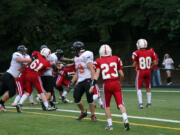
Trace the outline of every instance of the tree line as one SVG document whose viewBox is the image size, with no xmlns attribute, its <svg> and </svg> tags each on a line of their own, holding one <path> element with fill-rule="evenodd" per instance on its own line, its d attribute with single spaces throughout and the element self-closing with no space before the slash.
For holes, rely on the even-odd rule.
<svg viewBox="0 0 180 135">
<path fill-rule="evenodd" d="M 12 52 L 14 52 L 19 44 L 23 44 L 27 46 L 30 52 L 33 50 L 39 50 L 40 45 L 47 44 L 53 51 L 58 48 L 63 49 L 66 55 L 70 56 L 70 47 L 72 43 L 77 40 L 84 41 L 88 49 L 92 49 L 95 53 L 96 58 L 98 55 L 98 48 L 101 44 L 106 43 L 111 45 L 115 54 L 121 54 L 126 64 L 131 63 L 130 59 L 125 59 L 127 55 L 131 55 L 131 52 L 136 49 L 136 40 L 140 38 L 146 38 L 151 48 L 152 46 L 162 59 L 164 53 L 170 53 L 175 60 L 175 64 L 180 64 L 180 57 L 178 54 L 179 50 L 180 32 L 180 0 L 103 0 L 30 0 L 1 0 L 0 3 L 0 61 L 1 65 L 0 68 L 3 71 L 8 68 Z"/>
</svg>

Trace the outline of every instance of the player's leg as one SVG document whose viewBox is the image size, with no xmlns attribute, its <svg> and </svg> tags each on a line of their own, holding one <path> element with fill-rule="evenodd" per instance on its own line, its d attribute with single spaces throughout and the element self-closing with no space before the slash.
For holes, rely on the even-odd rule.
<svg viewBox="0 0 180 135">
<path fill-rule="evenodd" d="M 113 130 L 112 123 L 112 119 L 110 109 L 110 103 L 112 94 L 109 90 L 108 88 L 108 84 L 105 84 L 103 90 L 104 104 L 106 116 L 107 122 L 108 124 L 105 129 L 108 130 Z"/>
<path fill-rule="evenodd" d="M 151 73 L 149 73 L 151 72 L 147 73 L 147 76 L 145 80 L 146 93 L 147 97 L 147 102 L 146 107 L 149 108 L 151 107 L 151 95 L 152 97 L 151 90 L 151 86 L 150 82 L 151 78 Z"/>
<path fill-rule="evenodd" d="M 82 104 L 81 98 L 84 92 L 84 90 L 82 84 L 83 83 L 79 83 L 79 84 L 75 86 L 73 95 L 74 99 L 74 101 L 77 105 L 80 110 L 81 110 L 81 114 L 80 115 L 77 119 L 78 120 L 80 120 L 87 116 L 87 112 L 84 107 L 83 102 Z"/>
<path fill-rule="evenodd" d="M 127 115 L 125 106 L 124 106 L 122 94 L 121 89 L 120 82 L 118 81 L 117 80 L 114 84 L 113 86 L 112 84 L 113 94 L 118 108 L 122 114 L 124 124 L 125 130 L 129 130 L 130 128 L 129 127 L 129 123 Z"/>
<path fill-rule="evenodd" d="M 6 72 L 3 76 L 2 78 L 3 82 L 2 83 L 4 84 L 4 88 L 6 88 L 8 90 L 2 97 L 0 101 L 0 110 L 5 112 L 6 111 L 4 103 L 10 98 L 12 98 L 16 93 L 16 88 L 15 81 L 12 75 Z M 2 93 L 4 93 L 3 91 Z"/>
<path fill-rule="evenodd" d="M 95 106 L 93 102 L 93 93 L 89 93 L 90 85 L 90 80 L 85 80 L 87 81 L 83 82 L 84 84 L 83 85 L 86 93 L 87 101 L 89 105 L 89 107 L 91 114 L 91 119 L 92 121 L 96 121 L 95 110 Z"/>
<path fill-rule="evenodd" d="M 67 87 L 66 87 L 62 94 L 62 98 L 61 96 L 63 102 L 66 103 L 71 103 L 73 102 L 67 99 L 67 95 L 70 91 L 71 89 Z M 70 83 L 70 81 L 65 79 L 64 77 L 63 84 L 64 86 L 68 86 Z"/>
<path fill-rule="evenodd" d="M 103 103 L 100 96 L 100 93 L 98 85 L 96 84 L 94 88 L 94 92 L 93 99 L 95 101 L 100 105 L 103 110 L 104 108 Z"/>
<path fill-rule="evenodd" d="M 34 79 L 33 83 L 35 87 L 40 95 L 43 103 L 42 104 L 42 109 L 46 111 L 52 110 L 52 108 L 50 108 L 45 94 L 44 93 L 45 91 L 42 84 L 41 78 L 38 76 L 37 75 Z"/>
<path fill-rule="evenodd" d="M 15 78 L 15 82 L 17 91 L 17 95 L 14 100 L 14 102 L 10 105 L 14 107 L 15 107 L 24 93 L 23 86 L 21 80 L 21 78 L 17 78 L 16 80 Z"/>
<path fill-rule="evenodd" d="M 136 87 L 138 100 L 139 104 L 139 108 L 142 109 L 144 108 L 142 98 L 142 90 L 141 92 L 143 81 L 143 75 L 142 71 L 140 72 L 141 71 L 137 71 L 135 85 Z"/>
</svg>

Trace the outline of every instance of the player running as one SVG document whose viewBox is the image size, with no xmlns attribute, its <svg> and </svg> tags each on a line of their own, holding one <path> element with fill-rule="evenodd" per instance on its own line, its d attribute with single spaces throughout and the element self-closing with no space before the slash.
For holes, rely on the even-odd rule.
<svg viewBox="0 0 180 135">
<path fill-rule="evenodd" d="M 113 130 L 112 124 L 112 120 L 111 116 L 110 107 L 111 96 L 113 95 L 114 97 L 118 108 L 122 114 L 125 130 L 129 130 L 130 129 L 128 120 L 126 112 L 126 108 L 125 108 L 122 95 L 120 82 L 119 79 L 119 74 L 121 78 L 124 78 L 124 74 L 122 70 L 123 64 L 122 66 L 122 62 L 120 58 L 116 56 L 112 56 L 112 51 L 109 45 L 104 44 L 104 45 L 101 46 L 99 50 L 100 58 L 96 59 L 95 61 L 96 69 L 95 80 L 98 80 L 100 73 L 102 73 L 103 85 L 103 90 L 104 104 L 106 115 L 107 120 L 108 124 L 106 128 L 104 129 L 109 130 Z M 96 85 L 96 81 L 94 81 L 90 90 L 91 93 L 94 85 Z"/>
</svg>

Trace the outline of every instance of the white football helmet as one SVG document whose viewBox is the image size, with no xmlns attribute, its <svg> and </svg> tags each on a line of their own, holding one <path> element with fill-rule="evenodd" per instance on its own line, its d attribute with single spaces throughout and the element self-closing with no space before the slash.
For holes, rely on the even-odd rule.
<svg viewBox="0 0 180 135">
<path fill-rule="evenodd" d="M 101 45 L 101 46 L 99 50 L 99 53 L 100 57 L 108 56 L 112 56 L 112 50 L 110 46 L 106 44 L 105 44 Z"/>
<path fill-rule="evenodd" d="M 139 39 L 136 44 L 137 48 L 137 49 L 146 48 L 147 48 L 147 41 L 144 39 Z"/>
<path fill-rule="evenodd" d="M 40 54 L 46 58 L 48 58 L 50 56 L 51 52 L 51 50 L 47 48 L 43 48 L 40 53 Z"/>
</svg>

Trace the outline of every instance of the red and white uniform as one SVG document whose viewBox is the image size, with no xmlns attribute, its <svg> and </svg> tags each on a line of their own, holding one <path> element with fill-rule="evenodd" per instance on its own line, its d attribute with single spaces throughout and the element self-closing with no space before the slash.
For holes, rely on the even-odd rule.
<svg viewBox="0 0 180 135">
<path fill-rule="evenodd" d="M 33 52 L 32 56 L 31 57 L 35 56 L 36 55 L 37 57 L 38 58 L 33 61 L 32 62 L 26 69 L 25 80 L 25 88 L 27 92 L 27 93 L 31 94 L 33 89 L 32 88 L 33 84 L 34 86 L 37 90 L 39 94 L 44 92 L 45 91 L 42 85 L 42 81 L 41 80 L 40 75 L 51 67 L 51 66 L 50 62 L 46 59 L 38 52 Z"/>
<path fill-rule="evenodd" d="M 137 71 L 136 69 L 137 76 L 136 74 L 136 79 L 135 86 L 136 84 L 136 89 L 139 90 L 142 88 L 143 83 L 145 83 L 145 87 L 147 88 L 151 88 L 151 83 L 150 85 L 151 77 L 151 69 L 152 61 L 156 60 L 154 51 L 150 50 L 143 50 L 139 49 L 141 50 L 135 50 L 137 51 L 133 52 L 132 57 L 133 62 L 136 62 L 137 63 L 136 66 Z"/>
<path fill-rule="evenodd" d="M 58 76 L 57 75 L 56 86 L 58 87 L 62 85 L 62 84 L 66 86 L 69 85 L 70 81 L 66 79 L 68 74 L 68 72 L 75 72 L 76 70 L 75 71 L 75 67 L 73 64 L 73 66 L 65 68 L 64 67 Z"/>
<path fill-rule="evenodd" d="M 20 70 L 21 72 L 19 77 L 15 79 L 16 87 L 18 95 L 21 96 L 24 94 L 24 89 L 25 85 L 24 87 L 25 80 L 24 82 L 25 78 L 24 79 L 26 72 L 26 70 L 25 69 L 27 65 L 27 63 L 22 63 L 21 66 L 22 64 L 22 68 Z M 24 56 L 24 58 L 29 58 L 31 57 L 27 54 L 26 54 L 22 56 Z"/>
<path fill-rule="evenodd" d="M 106 100 L 104 102 L 104 106 L 106 107 L 110 107 L 111 96 L 113 95 L 115 99 L 117 106 L 123 104 L 122 92 L 121 91 L 121 86 L 120 84 L 118 71 L 122 69 L 123 67 L 122 62 L 120 58 L 116 56 L 109 56 L 107 57 L 103 57 L 96 59 L 95 63 L 96 69 L 100 69 L 102 74 L 103 84 L 103 90 L 104 98 L 102 99 Z"/>
</svg>

